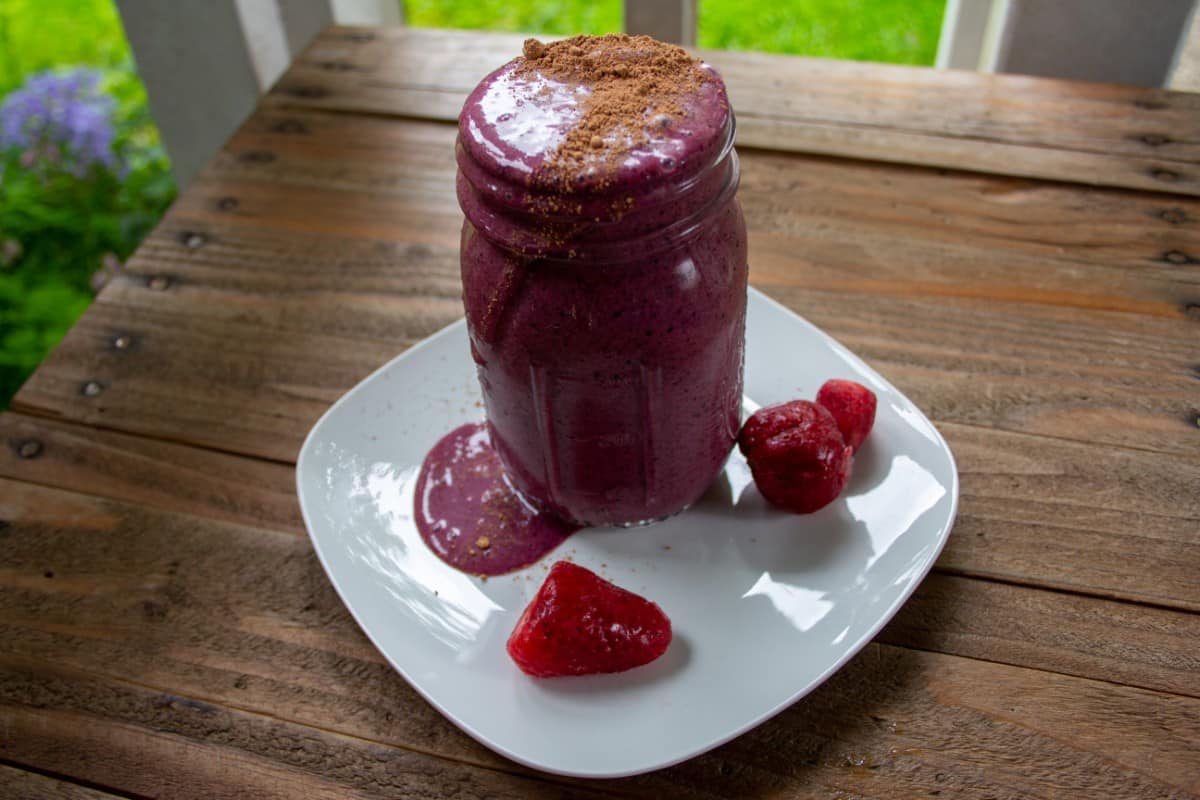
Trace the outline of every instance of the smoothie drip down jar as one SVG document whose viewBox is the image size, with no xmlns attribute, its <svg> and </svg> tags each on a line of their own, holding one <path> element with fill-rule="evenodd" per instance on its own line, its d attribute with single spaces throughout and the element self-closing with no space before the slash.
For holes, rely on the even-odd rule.
<svg viewBox="0 0 1200 800">
<path fill-rule="evenodd" d="M 733 144 L 734 119 L 720 75 L 679 48 L 642 37 L 611 35 L 570 39 L 548 45 L 527 41 L 524 54 L 486 77 L 468 98 L 459 119 L 457 193 L 465 218 L 461 241 L 461 268 L 472 357 L 477 365 L 491 438 L 513 485 L 530 503 L 573 522 L 589 525 L 631 525 L 668 517 L 696 501 L 718 474 L 736 439 L 740 419 L 747 274 L 746 231 L 736 192 L 740 172 Z"/>
</svg>

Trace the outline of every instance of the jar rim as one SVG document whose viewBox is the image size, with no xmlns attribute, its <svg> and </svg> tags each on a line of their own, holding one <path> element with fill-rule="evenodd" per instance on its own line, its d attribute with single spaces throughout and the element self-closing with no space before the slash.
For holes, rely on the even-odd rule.
<svg viewBox="0 0 1200 800">
<path fill-rule="evenodd" d="M 664 182 L 652 201 L 625 212 L 601 216 L 576 206 L 573 213 L 549 213 L 529 207 L 529 203 L 492 202 L 499 189 L 495 183 L 488 186 L 492 196 L 485 195 L 468 172 L 473 158 L 459 147 L 460 175 L 459 185 L 460 205 L 477 232 L 494 245 L 515 255 L 557 262 L 593 262 L 626 261 L 629 257 L 615 258 L 616 252 L 629 252 L 631 248 L 648 255 L 676 246 L 692 237 L 703 226 L 705 218 L 732 199 L 740 183 L 740 162 L 735 148 L 736 120 L 731 111 L 726 122 L 724 140 L 712 158 L 680 182 Z M 725 171 L 720 183 L 704 202 L 685 216 L 631 235 L 607 238 L 603 231 L 612 231 L 627 223 L 630 216 L 652 213 L 696 190 L 722 166 Z M 568 232 L 561 242 L 549 235 L 520 237 L 497 235 L 490 227 L 506 227 L 502 220 L 509 220 L 507 227 L 531 232 L 535 226 L 514 224 L 511 220 L 527 218 Z M 522 196 L 577 199 L 574 195 L 538 193 L 525 189 Z M 477 214 L 471 214 L 463 196 L 468 191 L 476 196 Z M 586 229 L 589 239 L 579 243 L 577 235 Z M 610 204 L 614 194 L 594 198 Z M 483 219 L 475 219 L 479 210 L 487 212 Z M 526 238 L 524 245 L 516 238 Z M 487 225 L 489 219 L 497 225 Z"/>
</svg>

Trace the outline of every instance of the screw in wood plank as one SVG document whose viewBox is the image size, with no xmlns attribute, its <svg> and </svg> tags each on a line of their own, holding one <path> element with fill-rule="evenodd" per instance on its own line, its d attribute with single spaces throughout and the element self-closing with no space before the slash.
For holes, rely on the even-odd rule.
<svg viewBox="0 0 1200 800">
<path fill-rule="evenodd" d="M 305 86 L 295 86 L 283 89 L 282 91 L 295 97 L 306 99 L 320 99 L 329 95 L 329 91 L 322 87 L 310 86 Z"/>
<path fill-rule="evenodd" d="M 105 387 L 98 381 L 92 380 L 82 384 L 80 388 L 80 393 L 88 397 L 94 397 L 99 395 L 103 392 Z"/>
<path fill-rule="evenodd" d="M 1163 260 L 1172 264 L 1180 265 L 1192 263 L 1193 259 L 1185 253 L 1177 250 L 1168 251 L 1163 254 Z"/>
<path fill-rule="evenodd" d="M 208 242 L 208 238 L 205 234 L 197 232 L 185 231 L 180 235 L 179 240 L 184 246 L 190 249 L 197 249 L 203 246 Z"/>
<path fill-rule="evenodd" d="M 41 441 L 34 439 L 26 439 L 16 444 L 16 452 L 19 458 L 26 460 L 34 459 L 40 456 L 45 449 Z"/>
<path fill-rule="evenodd" d="M 237 198 L 229 196 L 219 199 L 216 206 L 219 211 L 231 211 L 237 209 L 239 204 Z"/>
<path fill-rule="evenodd" d="M 1170 143 L 1171 139 L 1166 135 L 1159 133 L 1147 133 L 1138 137 L 1140 141 L 1150 146 L 1155 147 L 1161 146 Z"/>
<path fill-rule="evenodd" d="M 309 133 L 308 128 L 303 123 L 298 120 L 292 119 L 284 119 L 272 125 L 270 129 L 273 133 L 288 134 L 305 134 Z"/>
<path fill-rule="evenodd" d="M 126 350 L 130 348 L 133 343 L 133 338 L 127 334 L 119 334 L 112 339 L 111 342 L 113 348 L 119 350 Z"/>
<path fill-rule="evenodd" d="M 252 150 L 241 154 L 238 159 L 245 163 L 257 163 L 261 164 L 270 163 L 276 160 L 276 154 L 267 150 Z"/>
<path fill-rule="evenodd" d="M 167 276 L 157 275 L 149 278 L 147 282 L 147 287 L 153 291 L 164 291 L 170 286 L 171 282 Z"/>
<path fill-rule="evenodd" d="M 1169 183 L 1177 181 L 1180 177 L 1178 173 L 1167 169 L 1155 169 L 1150 172 L 1150 176 L 1156 180 Z"/>
</svg>

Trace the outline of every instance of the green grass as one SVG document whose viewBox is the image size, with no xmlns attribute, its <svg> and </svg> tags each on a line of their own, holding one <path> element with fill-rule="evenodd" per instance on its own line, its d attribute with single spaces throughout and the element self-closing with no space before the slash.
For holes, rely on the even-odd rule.
<svg viewBox="0 0 1200 800">
<path fill-rule="evenodd" d="M 129 60 L 129 51 L 113 0 L 0 0 L 0 96 L 21 85 L 27 75 L 60 66 L 81 64 L 100 68 L 119 69 Z"/>
<path fill-rule="evenodd" d="M 767 51 L 833 58 L 929 65 L 934 63 L 945 0 L 720 0 L 699 0 L 698 44 L 703 48 Z M 621 0 L 478 0 L 469 4 L 454 0 L 405 0 L 407 21 L 414 26 L 463 28 L 527 32 L 558 36 L 580 33 L 600 34 L 622 30 Z"/>
</svg>

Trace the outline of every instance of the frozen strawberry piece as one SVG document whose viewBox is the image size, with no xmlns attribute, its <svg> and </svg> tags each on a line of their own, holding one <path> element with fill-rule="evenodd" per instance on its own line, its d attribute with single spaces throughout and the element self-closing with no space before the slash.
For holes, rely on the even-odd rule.
<svg viewBox="0 0 1200 800">
<path fill-rule="evenodd" d="M 816 403 L 829 410 L 835 419 L 846 443 L 855 453 L 867 437 L 873 426 L 877 404 L 876 396 L 870 389 L 856 382 L 842 379 L 831 379 L 824 384 L 817 393 Z"/>
<path fill-rule="evenodd" d="M 845 442 L 833 416 L 828 410 L 810 401 L 797 400 L 761 409 L 753 414 L 743 426 L 738 438 L 739 448 L 746 457 L 759 490 L 772 504 L 797 513 L 810 513 L 827 505 L 837 498 L 848 481 L 852 463 L 852 450 Z"/>
<path fill-rule="evenodd" d="M 671 622 L 656 604 L 609 582 L 587 569 L 566 560 L 553 565 L 545 581 L 518 621 L 507 643 L 508 654 L 524 672 L 536 678 L 619 672 L 649 663 L 665 652 L 672 639 Z"/>
</svg>

